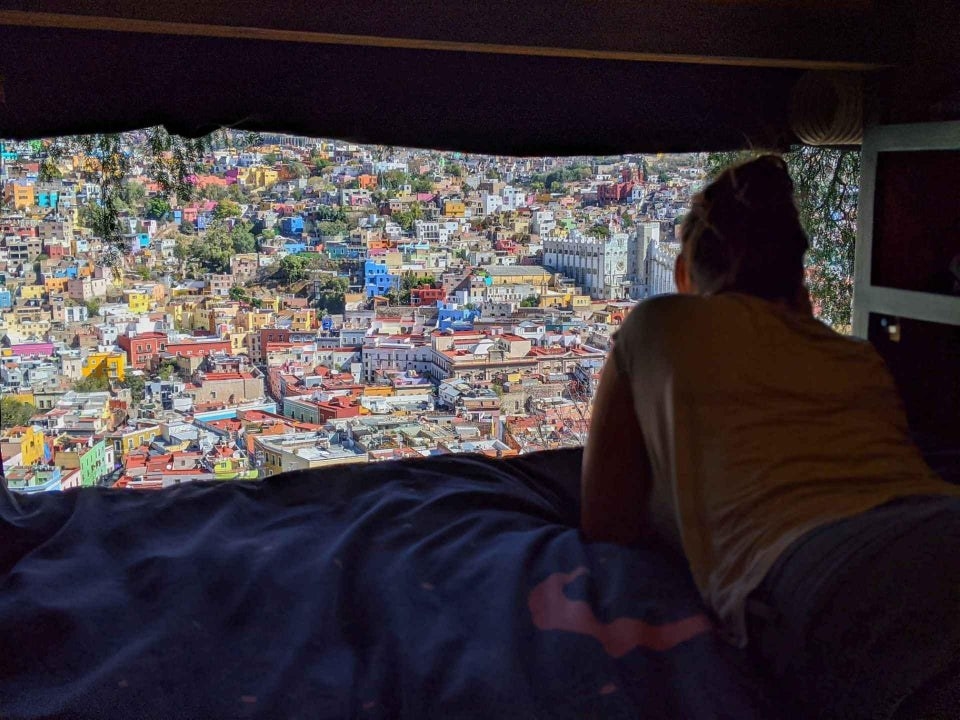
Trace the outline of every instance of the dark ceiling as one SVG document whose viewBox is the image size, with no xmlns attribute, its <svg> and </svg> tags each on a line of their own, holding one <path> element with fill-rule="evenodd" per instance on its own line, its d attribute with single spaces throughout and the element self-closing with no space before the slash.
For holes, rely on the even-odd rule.
<svg viewBox="0 0 960 720">
<path fill-rule="evenodd" d="M 804 71 L 838 69 L 872 73 L 883 67 L 909 66 L 914 61 L 913 20 L 902 4 L 855 0 L 684 0 L 632 2 L 496 2 L 480 4 L 427 1 L 370 5 L 353 2 L 171 2 L 6 0 L 0 14 L 0 71 L 3 93 L 0 105 L 0 136 L 21 138 L 130 129 L 161 123 L 178 133 L 197 136 L 222 125 L 387 144 L 519 155 L 599 154 L 638 151 L 683 151 L 786 146 L 796 141 L 787 116 L 790 90 Z"/>
</svg>

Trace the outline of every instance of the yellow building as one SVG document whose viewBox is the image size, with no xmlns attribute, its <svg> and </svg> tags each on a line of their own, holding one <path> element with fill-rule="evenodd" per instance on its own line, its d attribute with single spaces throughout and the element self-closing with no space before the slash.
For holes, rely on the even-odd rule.
<svg viewBox="0 0 960 720">
<path fill-rule="evenodd" d="M 18 184 L 8 184 L 6 192 L 7 202 L 13 205 L 14 209 L 21 210 L 34 206 L 36 202 L 34 184 L 28 184 L 24 185 Z"/>
<path fill-rule="evenodd" d="M 47 289 L 42 285 L 25 285 L 20 287 L 20 297 L 23 299 L 42 299 Z"/>
<path fill-rule="evenodd" d="M 268 187 L 276 183 L 279 178 L 278 172 L 270 168 L 259 166 L 255 166 L 247 169 L 246 173 L 240 174 L 238 177 L 242 185 L 249 187 L 262 188 Z"/>
<path fill-rule="evenodd" d="M 315 328 L 317 324 L 316 314 L 316 310 L 311 308 L 299 309 L 291 311 L 291 330 L 296 331 L 309 331 Z"/>
<path fill-rule="evenodd" d="M 133 290 L 127 293 L 127 299 L 128 307 L 132 312 L 140 314 L 145 314 L 150 312 L 153 299 L 153 295 L 146 292 Z"/>
<path fill-rule="evenodd" d="M 126 365 L 126 355 L 121 352 L 96 352 L 88 355 L 81 370 L 83 377 L 96 377 L 110 380 L 123 381 L 125 377 Z"/>
<path fill-rule="evenodd" d="M 10 428 L 3 442 L 14 447 L 14 451 L 6 450 L 4 454 L 7 458 L 16 453 L 16 449 L 18 446 L 22 466 L 30 466 L 42 462 L 44 458 L 44 436 L 40 429 L 28 426 Z"/>
<path fill-rule="evenodd" d="M 146 426 L 133 429 L 120 430 L 106 434 L 106 442 L 112 442 L 116 451 L 122 458 L 126 457 L 129 453 L 152 441 L 161 435 L 161 428 L 158 426 Z"/>
<path fill-rule="evenodd" d="M 448 200 L 444 202 L 443 211 L 443 215 L 452 218 L 461 218 L 465 217 L 466 209 L 466 204 L 461 201 L 456 201 Z"/>
<path fill-rule="evenodd" d="M 49 277 L 44 279 L 44 284 L 43 288 L 48 292 L 55 292 L 59 293 L 66 292 L 67 285 L 69 281 L 70 277 Z M 40 286 L 32 286 L 36 288 Z"/>
<path fill-rule="evenodd" d="M 246 352 L 246 340 L 248 333 L 242 330 L 240 331 L 236 331 L 229 333 L 229 337 L 231 344 L 231 350 L 232 354 L 237 355 Z"/>
<path fill-rule="evenodd" d="M 237 329 L 252 332 L 256 332 L 272 323 L 274 314 L 273 309 L 264 309 L 241 310 L 237 316 Z"/>
</svg>

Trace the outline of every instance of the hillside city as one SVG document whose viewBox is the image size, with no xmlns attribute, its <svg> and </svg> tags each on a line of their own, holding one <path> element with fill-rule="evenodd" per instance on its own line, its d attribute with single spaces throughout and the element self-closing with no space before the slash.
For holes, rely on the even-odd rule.
<svg viewBox="0 0 960 720">
<path fill-rule="evenodd" d="M 637 299 L 672 291 L 677 223 L 705 175 L 698 155 L 519 159 L 370 146 L 265 133 L 254 146 L 213 148 L 202 158 L 203 171 L 191 175 L 192 199 L 181 201 L 150 177 L 137 152 L 138 134 L 127 134 L 128 167 L 119 214 L 121 253 L 97 233 L 97 212 L 102 207 L 97 156 L 77 153 L 53 157 L 43 142 L 2 143 L 0 237 L 0 452 L 6 486 L 27 493 L 97 485 L 146 491 L 194 481 L 259 479 L 286 471 L 455 453 L 503 457 L 583 443 L 589 428 L 591 401 L 613 332 Z"/>
</svg>

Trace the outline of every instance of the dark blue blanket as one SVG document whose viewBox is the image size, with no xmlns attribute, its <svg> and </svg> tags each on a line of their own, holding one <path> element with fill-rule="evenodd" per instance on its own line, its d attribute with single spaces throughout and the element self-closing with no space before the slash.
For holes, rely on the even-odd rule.
<svg viewBox="0 0 960 720">
<path fill-rule="evenodd" d="M 558 451 L 504 462 L 462 456 L 288 474 L 260 483 L 196 484 L 154 493 L 94 489 L 36 496 L 0 496 L 0 718 L 19 718 L 310 718 L 760 718 L 774 718 L 742 654 L 724 645 L 711 630 L 683 563 L 655 545 L 633 549 L 583 543 L 577 531 L 579 453 Z"/>
</svg>

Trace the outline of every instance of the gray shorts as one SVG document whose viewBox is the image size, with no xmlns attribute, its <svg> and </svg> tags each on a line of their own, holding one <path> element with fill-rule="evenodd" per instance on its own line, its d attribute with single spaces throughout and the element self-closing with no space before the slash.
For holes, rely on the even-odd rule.
<svg viewBox="0 0 960 720">
<path fill-rule="evenodd" d="M 790 696 L 801 718 L 937 718 L 939 714 L 906 715 L 921 704 L 942 709 L 944 718 L 960 719 L 960 497 L 920 496 L 896 500 L 862 514 L 817 528 L 795 542 L 781 557 L 746 604 L 749 647 L 776 687 Z"/>
</svg>

